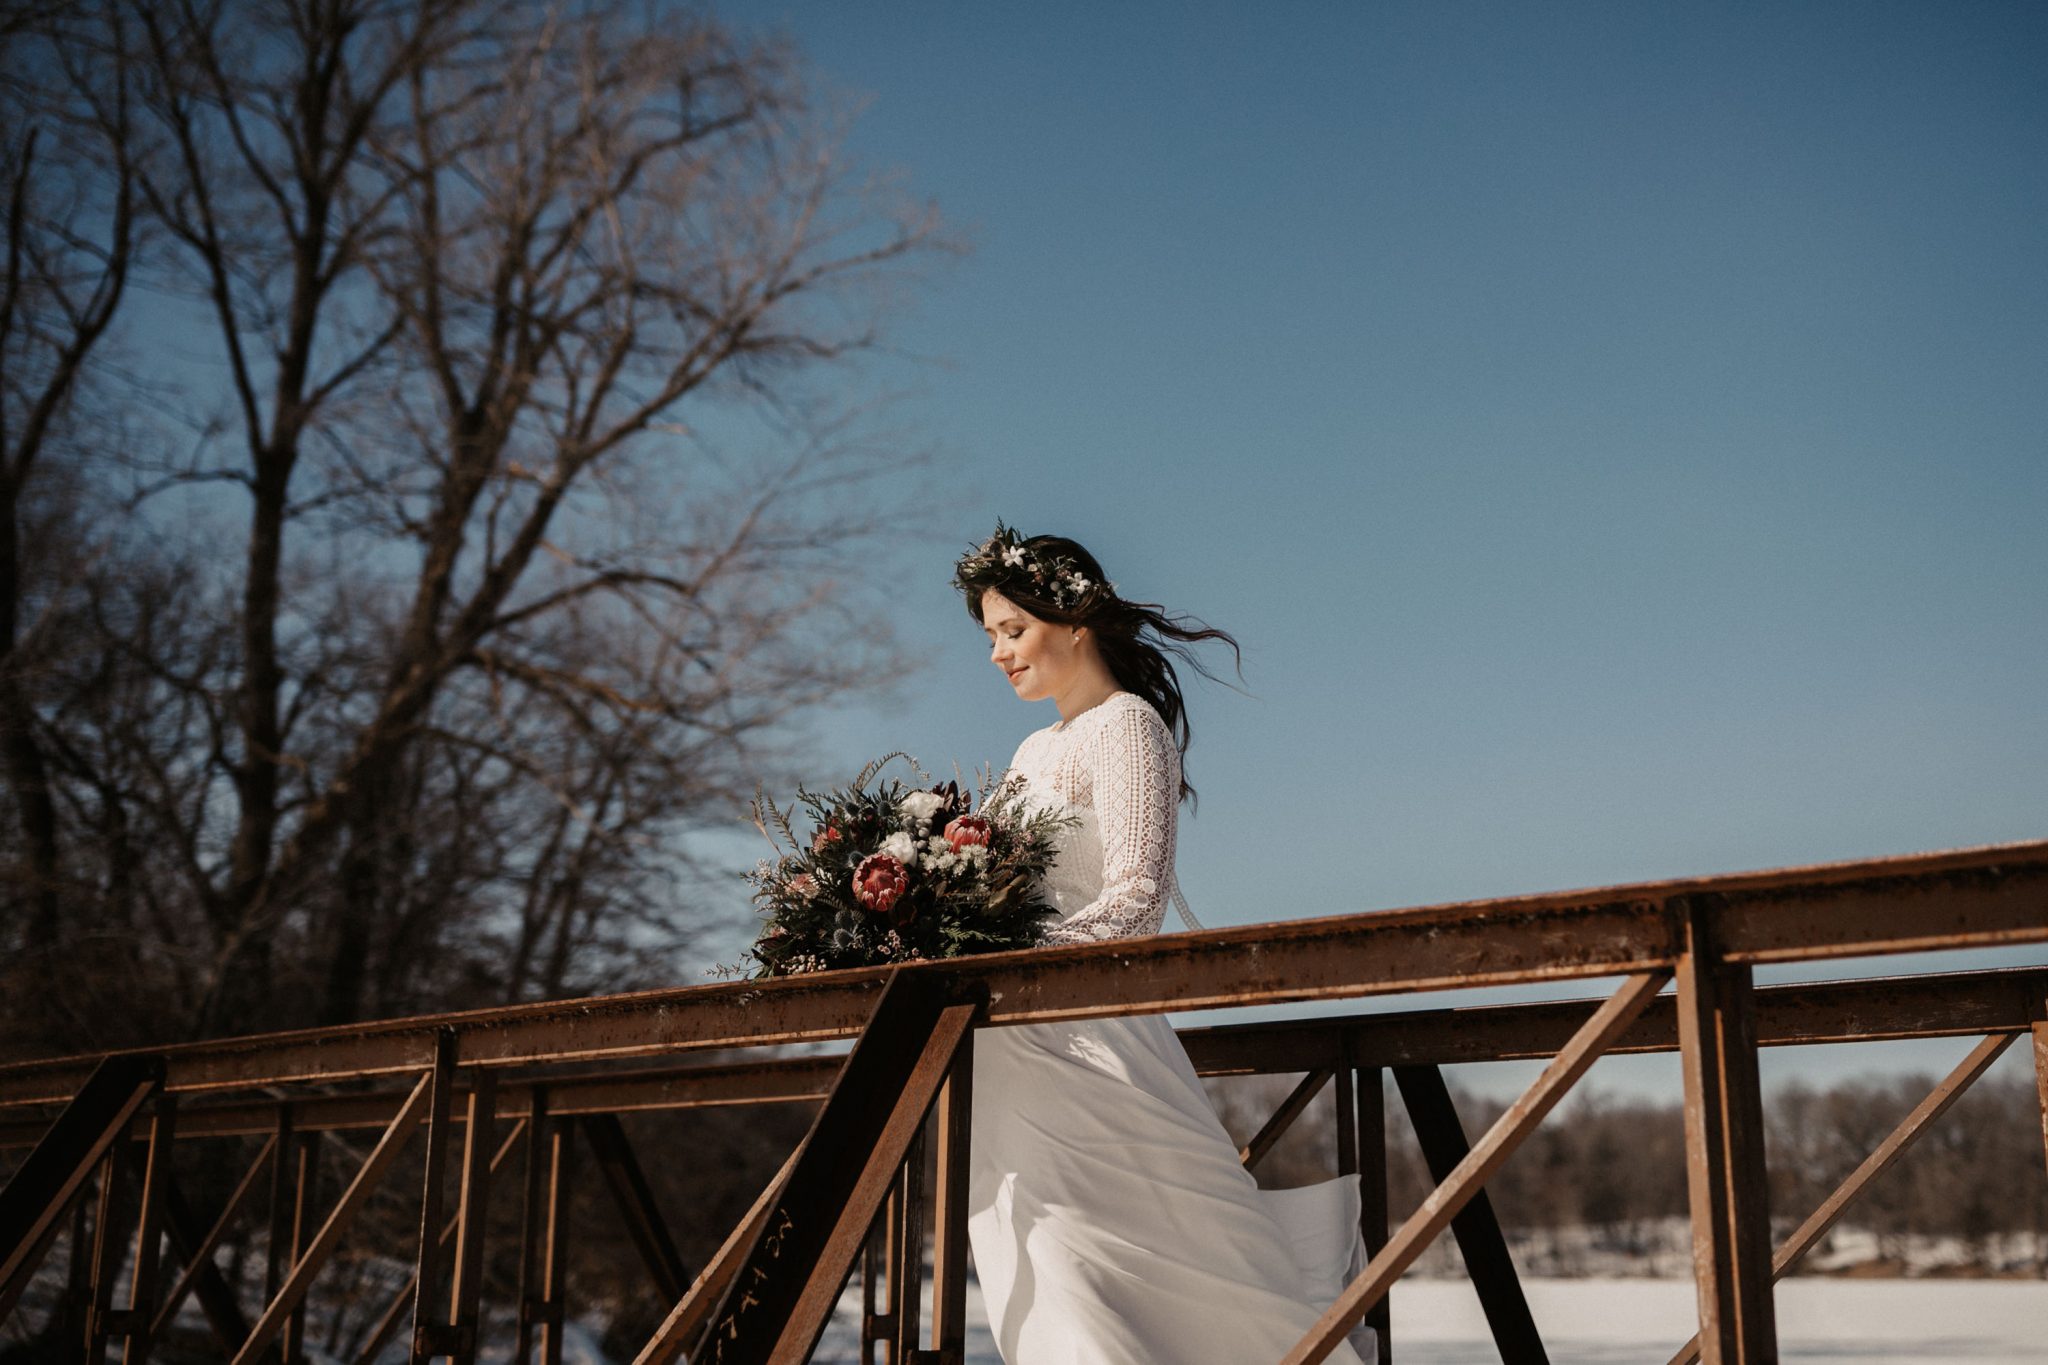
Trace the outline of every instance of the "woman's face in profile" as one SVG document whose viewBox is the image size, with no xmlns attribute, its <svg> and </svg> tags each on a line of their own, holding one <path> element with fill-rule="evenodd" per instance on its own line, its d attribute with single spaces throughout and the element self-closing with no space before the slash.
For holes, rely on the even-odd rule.
<svg viewBox="0 0 2048 1365">
<path fill-rule="evenodd" d="M 1024 611 L 992 588 L 982 593 L 981 610 L 984 631 L 990 641 L 992 662 L 1003 670 L 1020 700 L 1035 701 L 1058 696 L 1071 680 L 1083 644 L 1072 627 L 1047 622 Z"/>
</svg>

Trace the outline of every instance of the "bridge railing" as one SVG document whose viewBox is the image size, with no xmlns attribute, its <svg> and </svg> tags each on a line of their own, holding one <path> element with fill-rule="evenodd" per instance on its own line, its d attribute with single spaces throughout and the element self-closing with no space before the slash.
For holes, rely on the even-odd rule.
<svg viewBox="0 0 2048 1365">
<path fill-rule="evenodd" d="M 1604 999 L 1326 1016 L 1183 1030 L 1190 1056 L 1204 1074 L 1306 1073 L 1241 1155 L 1253 1164 L 1323 1090 L 1333 1090 L 1340 1170 L 1361 1173 L 1369 1263 L 1285 1361 L 1321 1361 L 1359 1320 L 1385 1325 L 1388 1289 L 1446 1227 L 1456 1235 L 1506 1361 L 1545 1358 L 1483 1187 L 1599 1055 L 1658 1050 L 1680 1054 L 1700 1335 L 1672 1360 L 1775 1361 L 1771 1287 L 1888 1164 L 2016 1039 L 2030 1039 L 2048 1106 L 2048 967 L 1755 987 L 1758 964 L 2048 943 L 2048 842 L 1897 858 L 1209 930 L 887 969 L 689 987 L 0 1066 L 0 1150 L 21 1154 L 0 1200 L 0 1321 L 15 1311 L 28 1280 L 68 1232 L 72 1271 L 57 1304 L 89 1358 L 143 1359 L 188 1296 L 198 1300 L 227 1360 L 299 1355 L 307 1294 L 352 1220 L 416 1132 L 427 1147 L 414 1273 L 359 1352 L 370 1360 L 411 1320 L 411 1359 L 476 1357 L 486 1208 L 496 1170 L 523 1156 L 518 1358 L 561 1358 L 569 1148 L 579 1142 L 593 1153 L 650 1277 L 675 1307 L 638 1359 L 805 1360 L 856 1261 L 864 1268 L 863 1356 L 897 1363 L 959 1361 L 964 1348 L 965 1184 L 973 1029 L 1054 1020 L 1618 977 Z M 1756 1057 L 1760 1046 L 1948 1036 L 1978 1039 L 1953 1072 L 1780 1247 L 1771 1246 Z M 681 1262 L 617 1115 L 627 1111 L 773 1102 L 818 1103 L 813 1130 L 714 1257 L 692 1276 Z M 1476 1140 L 1463 1133 L 1437 1068 L 1470 1060 L 1549 1059 L 1539 1079 Z M 250 1134 L 266 1140 L 210 1223 L 179 1197 L 174 1144 Z M 1386 1210 L 1385 1081 L 1405 1104 L 1438 1188 L 1398 1227 Z M 212 1262 L 212 1250 L 268 1193 L 268 1275 L 252 1317 Z M 312 1208 L 309 1135 L 345 1127 L 378 1134 L 368 1157 L 330 1208 Z M 690 1055 L 849 1040 L 852 1052 L 692 1064 Z M 934 1246 L 931 1330 L 919 1321 L 927 1222 Z M 167 1276 L 160 1248 L 167 1236 L 180 1270 Z"/>
</svg>

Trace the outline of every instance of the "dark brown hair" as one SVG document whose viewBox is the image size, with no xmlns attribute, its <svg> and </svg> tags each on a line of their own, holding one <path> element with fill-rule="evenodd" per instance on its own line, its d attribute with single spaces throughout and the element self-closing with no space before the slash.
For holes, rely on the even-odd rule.
<svg viewBox="0 0 2048 1365">
<path fill-rule="evenodd" d="M 1192 737 L 1175 660 L 1212 679 L 1216 678 L 1188 646 L 1205 641 L 1220 641 L 1230 646 L 1241 678 L 1241 652 L 1234 636 L 1190 616 L 1168 612 L 1160 605 L 1121 598 L 1094 556 L 1076 541 L 1053 535 L 1019 537 L 999 525 L 997 537 L 959 561 L 954 579 L 974 620 L 982 623 L 982 594 L 992 589 L 1035 618 L 1057 624 L 1087 627 L 1093 632 L 1097 647 L 1118 686 L 1146 700 L 1166 723 L 1184 760 L 1179 797 L 1192 801 L 1196 791 L 1185 775 L 1185 755 Z M 1022 564 L 1003 557 L 1004 543 L 1023 549 Z M 1071 585 L 1075 572 L 1088 583 L 1078 592 Z"/>
</svg>

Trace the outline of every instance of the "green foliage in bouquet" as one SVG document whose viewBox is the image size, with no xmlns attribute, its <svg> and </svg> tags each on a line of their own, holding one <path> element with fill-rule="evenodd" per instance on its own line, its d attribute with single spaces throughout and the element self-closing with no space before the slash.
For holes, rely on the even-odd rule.
<svg viewBox="0 0 2048 1365">
<path fill-rule="evenodd" d="M 955 782 L 915 788 L 893 779 L 868 786 L 890 761 L 904 758 L 920 781 L 930 781 L 905 754 L 892 754 L 868 764 L 846 788 L 821 794 L 799 789 L 796 802 L 784 810 L 757 793 L 753 819 L 778 852 L 753 871 L 754 899 L 767 922 L 737 971 L 761 977 L 967 955 L 1040 945 L 1051 908 L 1037 890 L 1054 854 L 1053 837 L 1073 819 L 1026 805 L 1021 785 L 984 776 L 973 799 Z M 810 817 L 810 836 L 800 839 L 793 823 L 803 813 Z"/>
</svg>

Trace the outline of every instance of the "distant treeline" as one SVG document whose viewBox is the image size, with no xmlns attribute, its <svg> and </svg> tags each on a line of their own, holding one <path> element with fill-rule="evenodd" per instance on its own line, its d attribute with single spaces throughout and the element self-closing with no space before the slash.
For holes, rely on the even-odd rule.
<svg viewBox="0 0 2048 1365">
<path fill-rule="evenodd" d="M 1905 1261 L 1908 1236 L 1953 1238 L 1984 1261 L 1994 1240 L 2033 1233 L 2040 1273 L 2048 1274 L 2048 1168 L 2036 1088 L 2025 1080 L 1988 1077 L 1979 1081 L 1848 1208 L 1842 1223 L 1874 1235 L 1880 1260 Z M 1677 1104 L 1588 1093 L 1558 1108 L 1487 1185 L 1494 1208 L 1511 1234 L 1570 1229 L 1591 1232 L 1593 1244 L 1610 1253 L 1646 1255 L 1658 1246 L 1667 1220 L 1688 1216 L 1682 1108 Z M 1800 1084 L 1773 1090 L 1766 1098 L 1766 1137 L 1772 1215 L 1780 1237 L 1818 1205 L 1935 1085 L 1935 1077 L 1914 1075 L 1843 1082 L 1821 1090 Z M 1262 1185 L 1289 1187 L 1333 1174 L 1333 1118 L 1327 1089 L 1256 1169 Z M 1396 1219 L 1416 1207 L 1432 1185 L 1394 1087 L 1387 1085 L 1390 1202 Z M 1227 1127 L 1241 1143 L 1262 1124 L 1296 1077 L 1216 1080 L 1209 1085 Z M 1476 1140 L 1506 1105 L 1457 1092 L 1455 1099 L 1468 1139 Z"/>
</svg>

